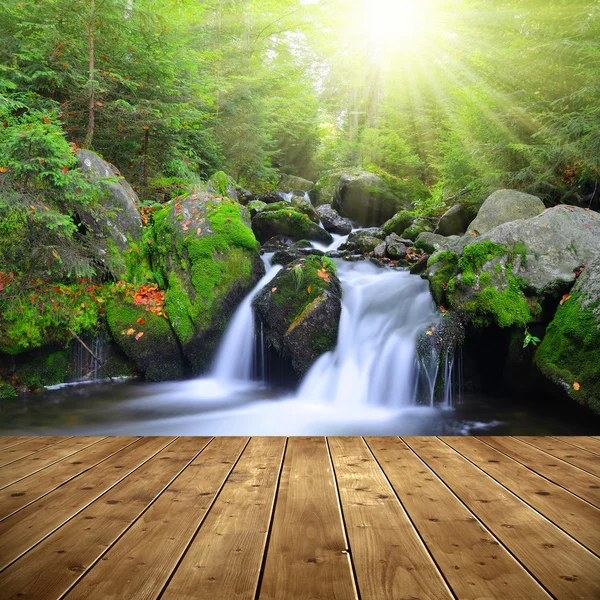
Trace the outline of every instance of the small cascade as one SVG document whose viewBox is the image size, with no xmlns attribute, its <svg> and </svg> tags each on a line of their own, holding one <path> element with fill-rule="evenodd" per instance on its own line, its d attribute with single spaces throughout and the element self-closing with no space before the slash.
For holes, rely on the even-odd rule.
<svg viewBox="0 0 600 600">
<path fill-rule="evenodd" d="M 88 335 L 81 339 L 93 354 L 94 356 L 76 339 L 71 346 L 70 362 L 72 366 L 72 376 L 74 381 L 83 380 L 91 380 L 104 379 L 106 375 L 101 366 L 109 357 L 110 345 L 108 337 L 103 331 L 95 335 Z"/>
<path fill-rule="evenodd" d="M 258 293 L 277 273 L 281 269 L 281 265 L 271 266 L 270 261 L 273 253 L 266 253 L 262 258 L 267 272 L 243 301 L 235 313 L 226 331 L 217 353 L 211 372 L 212 377 L 223 382 L 238 381 L 250 381 L 255 379 L 257 342 L 255 332 L 254 312 L 252 306 L 252 302 Z M 259 367 L 264 370 L 264 365 Z M 264 339 L 261 343 L 264 345 Z"/>
<path fill-rule="evenodd" d="M 289 192 L 287 193 L 278 191 L 274 193 L 277 195 L 284 201 L 291 203 L 291 199 L 293 195 L 293 192 Z"/>
</svg>

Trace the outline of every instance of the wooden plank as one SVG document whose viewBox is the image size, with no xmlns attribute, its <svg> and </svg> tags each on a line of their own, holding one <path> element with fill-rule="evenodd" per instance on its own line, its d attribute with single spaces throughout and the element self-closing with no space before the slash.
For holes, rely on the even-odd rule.
<svg viewBox="0 0 600 600">
<path fill-rule="evenodd" d="M 98 564 L 67 596 L 68 600 L 85 599 L 93 595 L 104 598 L 150 599 L 157 598 L 180 559 L 244 448 L 249 438 L 224 437 L 215 439 L 185 470 L 167 489 L 122 538 L 109 551 Z"/>
<path fill-rule="evenodd" d="M 0 570 L 26 551 L 73 517 L 171 442 L 174 438 L 164 438 L 150 437 L 139 440 L 105 460 L 95 467 L 32 504 L 14 514 L 0 523 Z M 123 445 L 132 438 L 118 438 Z"/>
<path fill-rule="evenodd" d="M 487 436 L 479 439 L 521 463 L 531 470 L 550 480 L 600 508 L 600 483 L 596 477 L 562 461 L 554 458 L 544 452 L 511 437 Z"/>
<path fill-rule="evenodd" d="M 213 600 L 254 600 L 258 584 L 285 446 L 285 438 L 252 438 L 235 467 L 189 548 L 160 600 L 178 600 L 200 598 L 209 598 Z M 126 588 L 126 596 L 133 598 L 142 597 L 134 594 Z M 155 594 L 145 594 L 143 598 L 154 598 Z M 140 571 L 139 577 L 142 581 L 145 575 Z"/>
<path fill-rule="evenodd" d="M 554 438 L 563 442 L 567 443 L 595 454 L 600 456 L 600 440 L 589 436 L 553 436 Z"/>
<path fill-rule="evenodd" d="M 490 533 L 404 442 L 397 438 L 383 437 L 367 438 L 367 442 L 434 558 L 456 596 L 462 600 L 486 598 L 506 598 L 549 599 L 549 595 L 496 539 Z"/>
<path fill-rule="evenodd" d="M 260 600 L 314 600 L 320 598 L 330 600 L 355 600 L 357 596 L 340 510 L 327 447 L 326 440 L 320 437 L 295 437 L 289 438 L 280 482 L 259 596 Z"/>
<path fill-rule="evenodd" d="M 338 485 L 343 516 L 346 524 L 361 600 L 392 600 L 402 597 L 428 599 L 453 598 L 438 569 L 394 493 L 382 471 L 362 439 L 358 437 L 331 437 L 329 441 L 332 460 Z"/>
<path fill-rule="evenodd" d="M 105 438 L 102 437 L 75 437 L 69 438 L 42 451 L 36 453 L 12 463 L 0 469 L 0 490 L 10 484 L 14 483 L 72 455 L 87 447 L 91 446 Z"/>
<path fill-rule="evenodd" d="M 108 547 L 146 510 L 148 506 L 198 454 L 211 438 L 180 438 L 156 454 L 143 465 L 36 546 L 0 574 L 0 586 L 3 600 L 22 598 L 35 599 L 60 598 L 103 555 Z M 119 597 L 128 597 L 116 586 L 108 596 L 118 593 Z M 127 569 L 133 568 L 131 560 L 124 560 L 121 566 Z M 159 547 L 158 551 L 165 552 L 165 547 Z M 106 563 L 100 562 L 98 568 Z"/>
<path fill-rule="evenodd" d="M 75 457 L 48 467 L 41 471 L 7 486 L 0 491 L 0 521 L 42 497 L 77 476 L 98 464 L 138 439 L 134 437 L 126 438 L 107 438 L 82 451 Z"/>
<path fill-rule="evenodd" d="M 593 552 L 600 556 L 600 510 L 592 505 L 533 472 L 517 462 L 475 438 L 465 437 L 446 437 L 442 440 L 460 453 L 558 526 L 571 535 Z"/>
<path fill-rule="evenodd" d="M 7 448 L 18 445 L 34 439 L 33 436 L 0 436 L 0 450 L 4 450 Z"/>
<path fill-rule="evenodd" d="M 556 599 L 600 598 L 600 559 L 575 541 L 569 536 L 442 442 L 436 438 L 416 437 L 403 439 L 453 491 L 483 523 L 514 555 Z"/>
<path fill-rule="evenodd" d="M 600 476 L 600 457 L 556 439 L 540 436 L 526 436 L 516 438 L 549 454 L 581 469 L 595 476 Z"/>
<path fill-rule="evenodd" d="M 43 437 L 35 437 L 22 444 L 10 447 L 0 452 L 0 467 L 7 465 L 15 461 L 40 451 L 46 448 L 65 440 L 65 437 L 57 436 L 45 436 Z"/>
</svg>

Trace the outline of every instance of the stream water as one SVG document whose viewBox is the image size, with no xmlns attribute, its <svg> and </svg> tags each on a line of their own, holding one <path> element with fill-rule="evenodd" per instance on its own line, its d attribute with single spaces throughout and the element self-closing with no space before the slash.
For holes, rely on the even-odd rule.
<svg viewBox="0 0 600 600">
<path fill-rule="evenodd" d="M 238 308 L 225 333 L 208 376 L 191 380 L 161 383 L 130 381 L 69 385 L 2 404 L 1 433 L 26 433 L 100 435 L 405 435 L 586 433 L 588 424 L 546 411 L 539 413 L 510 403 L 461 393 L 457 373 L 458 362 L 451 356 L 417 360 L 416 341 L 418 334 L 441 318 L 429 294 L 427 282 L 405 271 L 382 268 L 367 261 L 354 262 L 336 261 L 343 290 L 342 312 L 337 347 L 319 358 L 295 389 L 275 388 L 266 382 L 260 332 L 257 341 L 252 300 L 282 267 L 270 265 L 271 255 L 264 255 L 266 274 Z M 329 249 L 337 248 L 346 238 L 336 235 Z"/>
</svg>

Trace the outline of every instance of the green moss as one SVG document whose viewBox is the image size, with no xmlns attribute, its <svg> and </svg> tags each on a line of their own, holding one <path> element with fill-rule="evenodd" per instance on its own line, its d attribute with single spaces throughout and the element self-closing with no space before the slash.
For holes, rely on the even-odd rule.
<svg viewBox="0 0 600 600">
<path fill-rule="evenodd" d="M 222 298 L 236 285 L 248 286 L 252 278 L 252 266 L 258 250 L 258 245 L 251 229 L 244 224 L 240 204 L 226 199 L 214 201 L 197 201 L 189 206 L 199 215 L 190 220 L 196 222 L 188 225 L 172 223 L 177 216 L 174 212 L 175 204 L 167 206 L 155 216 L 152 250 L 153 264 L 167 282 L 165 309 L 180 341 L 185 344 L 191 341 L 196 332 L 205 330 L 213 324 L 214 316 Z M 179 264 L 180 272 L 170 266 L 175 261 Z M 184 282 L 183 273 L 189 274 L 189 282 Z M 182 230 L 174 234 L 174 227 Z M 202 219 L 200 213 L 205 215 Z"/>
<path fill-rule="evenodd" d="M 388 235 L 392 233 L 401 234 L 410 226 L 414 218 L 411 212 L 407 210 L 402 210 L 398 212 L 381 227 L 386 235 Z"/>
<path fill-rule="evenodd" d="M 275 220 L 287 223 L 291 229 L 299 233 L 308 233 L 312 222 L 307 215 L 300 212 L 294 208 L 286 208 L 273 211 L 264 211 L 260 213 L 260 218 L 267 220 Z"/>
<path fill-rule="evenodd" d="M 457 265 L 459 256 L 454 252 L 448 251 L 443 251 L 437 253 L 430 257 L 427 264 L 428 268 L 428 277 L 431 292 L 435 300 L 439 304 L 445 304 L 446 287 L 448 283 L 456 273 Z"/>
<path fill-rule="evenodd" d="M 17 393 L 15 389 L 12 384 L 6 381 L 0 379 L 0 400 L 13 399 L 17 397 Z"/>
<path fill-rule="evenodd" d="M 583 297 L 578 293 L 574 293 L 571 298 L 558 308 L 555 317 L 548 327 L 545 335 L 535 355 L 535 363 L 544 374 L 555 382 L 564 381 L 570 396 L 579 402 L 587 405 L 600 415 L 600 329 L 595 315 L 600 309 L 600 301 L 590 302 L 584 309 L 582 305 Z M 579 391 L 572 386 L 576 381 L 579 385 Z"/>
<path fill-rule="evenodd" d="M 305 259 L 301 259 L 297 264 L 302 265 L 303 274 L 302 281 L 302 286 L 297 289 L 297 278 L 292 271 L 295 266 L 284 270 L 277 280 L 277 289 L 273 294 L 273 301 L 279 306 L 285 308 L 288 315 L 288 320 L 290 324 L 301 315 L 305 308 L 323 293 L 331 285 L 320 275 L 327 275 L 336 274 L 336 265 L 330 258 L 326 257 L 309 256 Z"/>
<path fill-rule="evenodd" d="M 68 373 L 69 363 L 68 352 L 65 350 L 59 350 L 43 356 L 38 353 L 34 353 L 29 357 L 25 357 L 17 369 L 15 374 L 19 383 L 31 387 L 40 387 L 59 384 L 66 380 Z"/>
</svg>

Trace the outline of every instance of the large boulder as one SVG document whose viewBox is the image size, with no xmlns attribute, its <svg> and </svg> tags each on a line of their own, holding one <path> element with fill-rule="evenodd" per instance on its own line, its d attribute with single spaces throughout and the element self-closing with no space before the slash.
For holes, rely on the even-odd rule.
<svg viewBox="0 0 600 600">
<path fill-rule="evenodd" d="M 530 219 L 505 223 L 477 238 L 458 252 L 451 246 L 433 255 L 429 260 L 426 274 L 437 301 L 461 311 L 475 324 L 497 324 L 501 326 L 523 325 L 543 317 L 543 311 L 571 288 L 581 266 L 590 263 L 600 254 L 600 214 L 575 207 L 558 206 Z"/>
<path fill-rule="evenodd" d="M 336 172 L 324 176 L 320 178 L 309 192 L 309 196 L 312 203 L 315 207 L 323 205 L 331 205 L 333 201 L 335 188 L 343 173 L 341 172 Z"/>
<path fill-rule="evenodd" d="M 320 205 L 316 211 L 324 228 L 331 233 L 346 235 L 352 231 L 352 223 L 350 220 L 340 216 L 339 213 L 328 205 Z"/>
<path fill-rule="evenodd" d="M 368 228 L 366 229 L 356 230 L 350 233 L 345 243 L 341 245 L 339 249 L 342 251 L 358 251 L 364 253 L 372 252 L 386 237 L 380 228 Z"/>
<path fill-rule="evenodd" d="M 299 193 L 293 192 L 290 202 L 293 208 L 307 215 L 312 221 L 318 225 L 320 222 L 320 218 L 317 212 L 314 207 L 311 203 L 309 197 L 304 193 Z"/>
<path fill-rule="evenodd" d="M 258 254 L 259 246 L 250 227 L 250 217 L 247 209 L 229 198 L 216 198 L 210 195 L 194 194 L 182 200 L 172 201 L 156 213 L 151 248 L 152 266 L 166 292 L 165 309 L 185 355 L 196 374 L 208 367 L 221 337 L 231 316 L 239 304 L 254 286 L 264 272 L 264 265 Z"/>
<path fill-rule="evenodd" d="M 564 389 L 569 396 L 600 414 L 600 255 L 588 264 L 572 289 L 569 295 L 558 308 L 555 317 L 548 327 L 545 335 L 535 355 L 535 363 L 546 376 Z"/>
<path fill-rule="evenodd" d="M 315 184 L 311 181 L 299 177 L 286 174 L 280 174 L 279 179 L 278 185 L 278 189 L 284 192 L 290 192 L 296 190 L 307 192 L 313 188 Z"/>
<path fill-rule="evenodd" d="M 123 294 L 119 294 L 109 301 L 106 307 L 106 318 L 112 337 L 126 355 L 136 366 L 140 373 L 144 375 L 147 380 L 158 381 L 181 379 L 184 374 L 184 361 L 178 340 L 165 314 L 149 305 L 137 304 L 131 296 Z"/>
<path fill-rule="evenodd" d="M 85 224 L 97 238 L 112 239 L 117 248 L 122 251 L 127 248 L 129 242 L 141 240 L 143 231 L 141 215 L 137 207 L 138 197 L 127 181 L 120 174 L 115 166 L 105 161 L 96 154 L 88 150 L 79 150 L 76 155 L 80 168 L 90 181 L 97 182 L 106 190 L 106 196 L 102 204 L 103 212 L 101 217 L 97 212 L 81 215 Z"/>
<path fill-rule="evenodd" d="M 207 193 L 217 196 L 228 197 L 233 200 L 239 201 L 241 187 L 240 189 L 233 178 L 222 171 L 218 171 L 210 177 L 207 183 Z"/>
<path fill-rule="evenodd" d="M 280 271 L 276 276 L 254 299 L 253 304 L 257 316 L 263 324 L 263 330 L 267 344 L 274 348 L 281 357 L 290 361 L 296 373 L 301 377 L 323 353 L 333 349 L 336 345 L 341 311 L 341 286 L 336 274 L 335 263 L 326 257 L 309 256 L 300 259 Z"/>
<path fill-rule="evenodd" d="M 413 214 L 407 210 L 400 210 L 396 214 L 383 224 L 382 229 L 386 234 L 390 234 L 394 233 L 401 236 L 405 230 L 410 227 L 413 222 L 414 218 Z"/>
<path fill-rule="evenodd" d="M 443 214 L 434 233 L 444 236 L 461 235 L 466 232 L 470 221 L 468 213 L 462 205 L 456 204 Z"/>
<path fill-rule="evenodd" d="M 485 201 L 481 207 L 475 219 L 468 225 L 467 232 L 473 232 L 478 235 L 484 234 L 499 225 L 521 219 L 528 219 L 538 215 L 544 211 L 545 207 L 541 200 L 534 196 L 513 190 L 498 190 L 490 195 Z"/>
<path fill-rule="evenodd" d="M 446 237 L 441 235 L 429 232 L 422 232 L 417 237 L 414 243 L 414 247 L 430 254 L 444 247 L 458 239 L 457 236 Z"/>
<path fill-rule="evenodd" d="M 363 227 L 380 226 L 395 215 L 401 208 L 411 208 L 410 202 L 399 198 L 391 192 L 382 179 L 375 174 L 364 172 L 356 176 L 345 174 L 340 178 L 335 188 L 332 206 L 341 215 L 349 218 L 354 222 Z"/>
<path fill-rule="evenodd" d="M 264 243 L 274 236 L 284 236 L 294 241 L 307 240 L 328 244 L 332 243 L 333 239 L 330 234 L 314 222 L 306 215 L 290 206 L 289 208 L 283 208 L 276 210 L 269 210 L 258 213 L 252 220 L 252 229 L 257 238 L 260 243 Z"/>
</svg>

